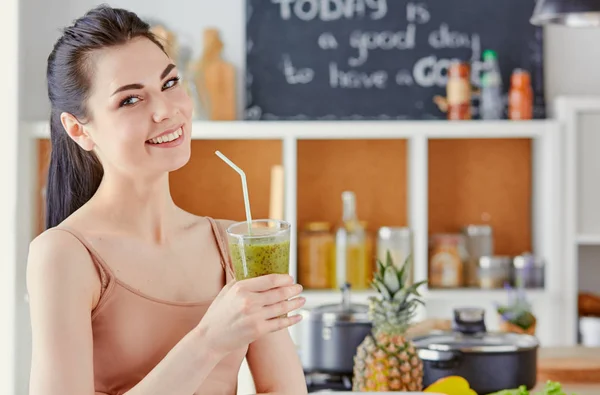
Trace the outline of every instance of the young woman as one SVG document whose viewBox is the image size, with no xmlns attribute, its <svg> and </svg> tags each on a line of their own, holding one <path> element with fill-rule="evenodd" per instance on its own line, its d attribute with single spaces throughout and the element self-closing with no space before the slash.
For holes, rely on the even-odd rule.
<svg viewBox="0 0 600 395">
<path fill-rule="evenodd" d="M 235 282 L 223 235 L 228 223 L 190 214 L 175 206 L 169 191 L 168 173 L 185 165 L 189 161 L 192 103 L 179 81 L 177 68 L 144 22 L 131 12 L 104 6 L 93 9 L 65 30 L 48 58 L 47 77 L 51 108 L 51 138 L 52 146 L 47 195 L 47 230 L 31 243 L 28 264 L 27 284 L 30 297 L 33 343 L 30 395 L 193 395 L 235 395 L 239 366 L 246 356 L 259 393 L 306 394 L 306 386 L 298 356 L 286 328 L 298 322 L 300 317 L 277 318 L 302 306 L 301 289 L 288 275 L 271 275 Z"/>
</svg>

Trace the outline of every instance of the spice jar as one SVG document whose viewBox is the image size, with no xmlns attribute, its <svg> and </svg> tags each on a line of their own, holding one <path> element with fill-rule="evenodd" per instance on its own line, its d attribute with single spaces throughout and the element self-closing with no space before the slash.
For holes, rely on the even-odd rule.
<svg viewBox="0 0 600 395">
<path fill-rule="evenodd" d="M 531 85 L 531 79 L 530 75 L 527 71 L 520 69 L 515 69 L 511 77 L 511 85 L 508 98 L 508 115 L 510 120 L 528 120 L 533 118 L 533 93 Z"/>
<path fill-rule="evenodd" d="M 335 245 L 335 236 L 330 232 L 331 226 L 328 222 L 309 222 L 300 233 L 298 241 L 299 246 L 298 259 L 298 282 L 308 289 L 326 289 L 334 287 L 334 281 L 335 277 L 333 259 L 333 253 Z"/>
<path fill-rule="evenodd" d="M 429 259 L 429 286 L 443 288 L 455 288 L 463 286 L 464 282 L 463 278 L 464 266 L 467 256 L 464 236 L 460 234 L 436 234 L 431 237 Z"/>
<path fill-rule="evenodd" d="M 483 256 L 491 256 L 494 254 L 493 245 L 493 232 L 491 226 L 487 225 L 468 225 L 463 228 L 462 232 L 465 236 L 468 259 L 465 265 L 465 285 L 475 287 L 479 286 L 479 280 L 478 276 L 479 266 L 479 258 Z"/>
<path fill-rule="evenodd" d="M 484 256 L 479 258 L 479 284 L 481 288 L 488 289 L 492 289 L 503 288 L 505 284 L 510 282 L 511 275 L 512 259 L 507 256 Z"/>
<path fill-rule="evenodd" d="M 529 253 L 525 253 L 513 259 L 513 281 L 516 287 L 520 285 L 526 288 L 544 288 L 544 269 L 545 265 L 544 260 Z"/>
</svg>

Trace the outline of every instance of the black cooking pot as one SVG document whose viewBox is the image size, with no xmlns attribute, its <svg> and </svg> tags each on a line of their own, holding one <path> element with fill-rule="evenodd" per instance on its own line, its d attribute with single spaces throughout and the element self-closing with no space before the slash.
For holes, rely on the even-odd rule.
<svg viewBox="0 0 600 395">
<path fill-rule="evenodd" d="M 353 359 L 358 346 L 371 331 L 372 325 L 368 317 L 368 305 L 350 303 L 350 288 L 347 283 L 342 289 L 342 303 L 319 306 L 312 309 L 300 309 L 303 319 L 299 325 L 301 346 L 300 357 L 305 372 L 316 372 L 334 374 L 351 374 L 353 370 Z"/>
<path fill-rule="evenodd" d="M 441 332 L 412 339 L 424 366 L 424 376 L 423 385 L 426 387 L 439 379 L 450 376 L 459 376 L 465 378 L 476 393 L 483 395 L 524 385 L 531 389 L 536 385 L 537 355 L 539 343 L 535 337 L 523 334 L 487 332 L 484 321 L 484 310 L 476 308 L 463 308 L 454 310 L 454 323 L 452 332 Z"/>
</svg>

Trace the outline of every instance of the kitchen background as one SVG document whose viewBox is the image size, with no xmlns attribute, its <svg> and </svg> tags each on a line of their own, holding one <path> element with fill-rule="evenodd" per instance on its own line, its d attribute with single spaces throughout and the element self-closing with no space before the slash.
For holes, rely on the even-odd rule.
<svg viewBox="0 0 600 395">
<path fill-rule="evenodd" d="M 526 297 L 537 320 L 536 334 L 545 347 L 599 342 L 600 326 L 597 320 L 583 320 L 593 328 L 588 334 L 580 330 L 579 315 L 596 315 L 593 295 L 600 295 L 600 191 L 596 178 L 600 165 L 596 150 L 600 143 L 595 131 L 600 123 L 600 52 L 592 50 L 600 38 L 600 28 L 544 27 L 537 36 L 534 28 L 521 22 L 528 17 L 522 8 L 513 18 L 520 28 L 502 30 L 502 18 L 489 20 L 491 14 L 506 15 L 503 5 L 481 7 L 481 15 L 467 9 L 460 30 L 469 33 L 467 46 L 457 56 L 479 51 L 473 64 L 482 62 L 488 39 L 508 42 L 528 37 L 522 53 L 497 50 L 504 93 L 508 93 L 514 68 L 529 68 L 536 101 L 535 120 L 496 120 L 446 121 L 433 103 L 433 95 L 446 96 L 446 85 L 404 93 L 387 89 L 382 96 L 352 96 L 311 107 L 309 90 L 301 89 L 321 84 L 325 97 L 333 90 L 331 81 L 322 83 L 309 67 L 319 53 L 305 43 L 329 32 L 322 21 L 311 22 L 316 28 L 302 36 L 279 33 L 287 26 L 260 18 L 275 2 L 243 0 L 153 3 L 136 0 L 111 1 L 110 5 L 128 8 L 174 34 L 182 58 L 199 68 L 201 57 L 222 44 L 223 76 L 233 69 L 229 84 L 233 89 L 231 96 L 221 92 L 222 107 L 232 111 L 209 115 L 198 104 L 191 164 L 172 175 L 174 199 L 190 211 L 219 218 L 244 219 L 239 179 L 212 154 L 218 148 L 247 171 L 254 217 L 281 216 L 298 226 L 292 231 L 292 271 L 305 286 L 309 307 L 341 302 L 335 254 L 336 236 L 353 221 L 366 231 L 358 249 L 368 252 L 348 270 L 353 274 L 352 301 L 364 303 L 373 292 L 363 289 L 382 243 L 391 242 L 399 257 L 414 253 L 413 281 L 428 280 L 424 295 L 426 306 L 417 317 L 443 326 L 457 306 L 484 307 L 488 329 L 499 329 L 504 324 L 495 307 L 510 300 L 505 284 L 515 287 L 518 277 L 527 283 Z M 15 289 L 16 394 L 27 394 L 30 346 L 24 264 L 29 240 L 42 230 L 44 174 L 48 148 L 46 123 L 48 112 L 45 78 L 45 62 L 60 28 L 98 3 L 90 0 L 19 1 L 18 35 L 19 69 L 18 206 L 15 268 L 16 282 L 7 289 Z M 349 37 L 353 29 L 405 29 L 410 16 L 394 26 L 393 17 L 377 15 L 385 1 L 368 1 L 371 20 L 364 28 L 356 20 L 338 24 L 341 37 Z M 424 23 L 427 8 L 442 28 L 438 1 L 400 2 L 413 7 L 412 21 Z M 319 117 L 334 113 L 336 122 L 294 120 L 294 105 Z M 377 50 L 370 50 L 368 70 L 395 70 Z M 240 376 L 240 393 L 251 386 L 245 369 Z M 357 49 L 352 52 L 358 70 L 367 55 Z M 408 45 L 411 33 L 407 29 L 396 45 Z M 474 33 L 481 33 L 481 48 L 474 48 Z M 329 64 L 321 63 L 314 70 L 332 72 Z M 301 351 L 303 333 L 292 332 Z M 286 76 L 278 81 L 268 78 L 278 70 Z M 359 120 L 350 118 L 363 108 L 368 112 Z M 320 48 L 334 45 L 328 35 Z M 419 41 L 416 50 L 431 56 Z M 378 119 L 381 111 L 388 113 L 389 120 Z M 209 118 L 230 119 L 234 122 L 217 122 Z M 377 85 L 377 75 L 366 81 Z M 254 122 L 257 118 L 281 121 Z M 404 73 L 395 82 L 408 80 Z"/>
</svg>

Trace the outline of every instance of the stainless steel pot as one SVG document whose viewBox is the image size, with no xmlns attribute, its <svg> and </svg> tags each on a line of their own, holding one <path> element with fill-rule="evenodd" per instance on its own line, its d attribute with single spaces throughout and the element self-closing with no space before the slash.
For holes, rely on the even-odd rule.
<svg viewBox="0 0 600 395">
<path fill-rule="evenodd" d="M 523 334 L 486 332 L 483 309 L 464 308 L 455 310 L 454 327 L 452 332 L 442 332 L 412 339 L 424 366 L 424 376 L 423 385 L 426 387 L 441 378 L 451 376 L 461 376 L 467 380 L 474 391 L 479 394 L 487 394 L 524 385 L 531 389 L 536 385 L 537 358 L 538 341 L 535 337 Z"/>
<path fill-rule="evenodd" d="M 336 374 L 351 374 L 353 370 L 353 360 L 357 347 L 371 331 L 372 326 L 368 316 L 368 305 L 350 303 L 350 287 L 347 283 L 342 289 L 342 302 L 338 304 L 324 305 L 313 308 L 299 310 L 304 318 L 299 325 L 301 346 L 300 357 L 305 372 L 318 372 Z"/>
</svg>

